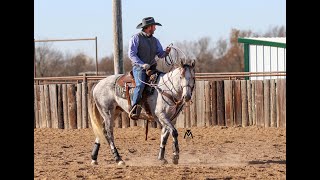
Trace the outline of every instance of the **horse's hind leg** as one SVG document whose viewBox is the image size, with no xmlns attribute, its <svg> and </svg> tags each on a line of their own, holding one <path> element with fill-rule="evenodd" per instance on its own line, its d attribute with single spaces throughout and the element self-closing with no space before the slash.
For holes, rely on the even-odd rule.
<svg viewBox="0 0 320 180">
<path fill-rule="evenodd" d="M 121 158 L 116 147 L 114 142 L 113 125 L 115 118 L 119 115 L 121 111 L 115 108 L 114 109 L 105 111 L 106 112 L 102 113 L 101 114 L 104 120 L 103 125 L 104 123 L 104 134 L 109 144 L 111 149 L 111 153 L 112 153 L 118 165 L 120 165 L 124 164 L 124 162 Z"/>
<path fill-rule="evenodd" d="M 97 165 L 98 164 L 97 161 L 98 154 L 100 146 L 100 141 L 98 137 L 97 139 L 96 137 L 95 142 L 92 152 L 91 156 L 92 160 L 91 164 L 93 165 Z"/>
</svg>

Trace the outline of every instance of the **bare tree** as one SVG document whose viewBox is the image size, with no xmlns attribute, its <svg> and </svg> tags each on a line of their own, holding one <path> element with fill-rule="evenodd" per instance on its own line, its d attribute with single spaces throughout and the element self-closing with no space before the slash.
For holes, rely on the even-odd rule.
<svg viewBox="0 0 320 180">
<path fill-rule="evenodd" d="M 195 42 L 189 41 L 183 41 L 182 43 L 178 42 L 177 45 L 184 52 L 187 57 L 188 58 L 192 59 L 196 59 L 197 63 L 197 65 L 195 69 L 196 72 L 206 72 L 210 71 L 211 68 L 212 70 L 212 64 L 215 59 L 213 54 L 214 50 L 210 47 L 211 41 L 210 37 L 204 37 L 199 39 L 199 40 Z"/>
<path fill-rule="evenodd" d="M 36 48 L 35 57 L 36 55 L 36 67 L 37 77 L 55 76 L 55 75 L 59 74 L 60 71 L 63 66 L 63 57 L 62 53 L 58 51 L 51 48 L 51 47 L 52 44 L 45 42 Z"/>
<path fill-rule="evenodd" d="M 95 66 L 93 59 L 94 58 L 89 58 L 88 56 L 83 53 L 79 53 L 74 56 L 73 56 L 69 59 L 66 60 L 66 62 L 64 74 L 68 76 L 75 76 L 82 72 L 93 71 Z"/>
<path fill-rule="evenodd" d="M 105 73 L 108 75 L 114 74 L 114 66 L 113 55 L 110 56 L 108 57 L 109 56 L 104 57 L 100 60 L 98 64 L 99 68 L 99 71 L 107 72 Z"/>
<path fill-rule="evenodd" d="M 171 51 L 170 57 L 175 58 L 179 58 L 196 59 L 197 63 L 196 70 L 197 73 L 206 72 L 240 72 L 244 70 L 243 44 L 238 42 L 239 37 L 286 37 L 286 31 L 285 26 L 276 26 L 271 28 L 264 34 L 255 33 L 250 30 L 245 30 L 231 29 L 229 40 L 221 38 L 215 43 L 212 45 L 210 37 L 203 37 L 195 41 L 187 41 L 177 42 L 173 45 L 178 48 L 178 52 Z M 79 53 L 75 55 L 66 54 L 64 58 L 61 52 L 53 49 L 49 43 L 44 43 L 36 48 L 36 55 L 37 77 L 53 76 L 68 76 L 77 75 L 81 72 L 92 71 L 96 70 L 94 60 L 83 53 Z M 98 63 L 99 72 L 104 72 L 108 75 L 114 74 L 114 62 L 113 53 L 109 56 L 103 57 Z M 132 70 L 131 62 L 127 54 L 128 48 L 126 45 L 124 56 L 124 69 L 125 73 Z M 161 71 L 168 72 L 173 67 L 169 67 L 165 64 L 164 59 L 159 59 L 157 68 Z"/>
<path fill-rule="evenodd" d="M 277 26 L 273 27 L 270 27 L 268 31 L 262 36 L 264 37 L 286 37 L 286 30 L 284 26 Z"/>
<path fill-rule="evenodd" d="M 226 39 L 224 39 L 220 38 L 216 43 L 214 50 L 214 53 L 217 58 L 222 58 L 220 57 L 224 56 L 227 51 L 227 48 L 228 44 Z"/>
</svg>

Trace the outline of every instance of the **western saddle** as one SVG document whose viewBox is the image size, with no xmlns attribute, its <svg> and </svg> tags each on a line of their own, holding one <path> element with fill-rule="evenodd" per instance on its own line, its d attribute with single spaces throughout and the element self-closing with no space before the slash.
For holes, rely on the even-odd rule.
<svg viewBox="0 0 320 180">
<path fill-rule="evenodd" d="M 128 105 L 129 118 L 133 120 L 137 120 L 140 118 L 134 118 L 130 117 L 131 103 L 130 89 L 132 93 L 134 91 L 133 90 L 136 86 L 133 73 L 132 70 L 131 71 L 119 77 L 116 82 L 116 87 L 120 88 L 122 93 L 121 95 L 117 94 L 119 96 L 125 99 L 127 99 Z M 139 103 L 141 107 L 141 104 L 144 108 L 146 113 L 146 117 L 143 117 L 149 120 L 153 120 L 152 113 L 151 113 L 149 105 L 146 100 L 148 95 L 151 95 L 153 92 L 153 88 L 149 87 L 150 86 L 145 86 L 143 93 L 143 95 L 141 100 Z M 147 78 L 148 83 L 155 83 L 159 73 L 163 73 L 154 68 L 150 68 L 146 73 L 148 77 Z"/>
</svg>

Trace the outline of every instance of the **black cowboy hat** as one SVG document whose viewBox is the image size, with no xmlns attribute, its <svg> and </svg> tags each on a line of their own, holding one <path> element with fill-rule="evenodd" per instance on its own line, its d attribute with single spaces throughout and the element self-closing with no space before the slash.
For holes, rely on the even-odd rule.
<svg viewBox="0 0 320 180">
<path fill-rule="evenodd" d="M 157 25 L 162 26 L 160 23 L 156 22 L 155 21 L 153 17 L 147 17 L 142 19 L 142 23 L 138 24 L 136 28 L 138 29 L 143 28 L 149 25 Z"/>
</svg>

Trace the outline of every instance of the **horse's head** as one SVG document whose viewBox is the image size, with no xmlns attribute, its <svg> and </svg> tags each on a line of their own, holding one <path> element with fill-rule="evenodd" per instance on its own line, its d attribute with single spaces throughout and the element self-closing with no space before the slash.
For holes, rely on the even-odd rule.
<svg viewBox="0 0 320 180">
<path fill-rule="evenodd" d="M 191 99 L 193 90 L 195 85 L 195 68 L 194 70 L 195 64 L 195 60 L 191 60 L 189 63 L 185 63 L 183 62 L 185 61 L 181 60 L 179 65 L 180 71 L 180 80 L 182 91 L 183 89 L 182 96 L 185 102 L 187 102 Z"/>
</svg>

